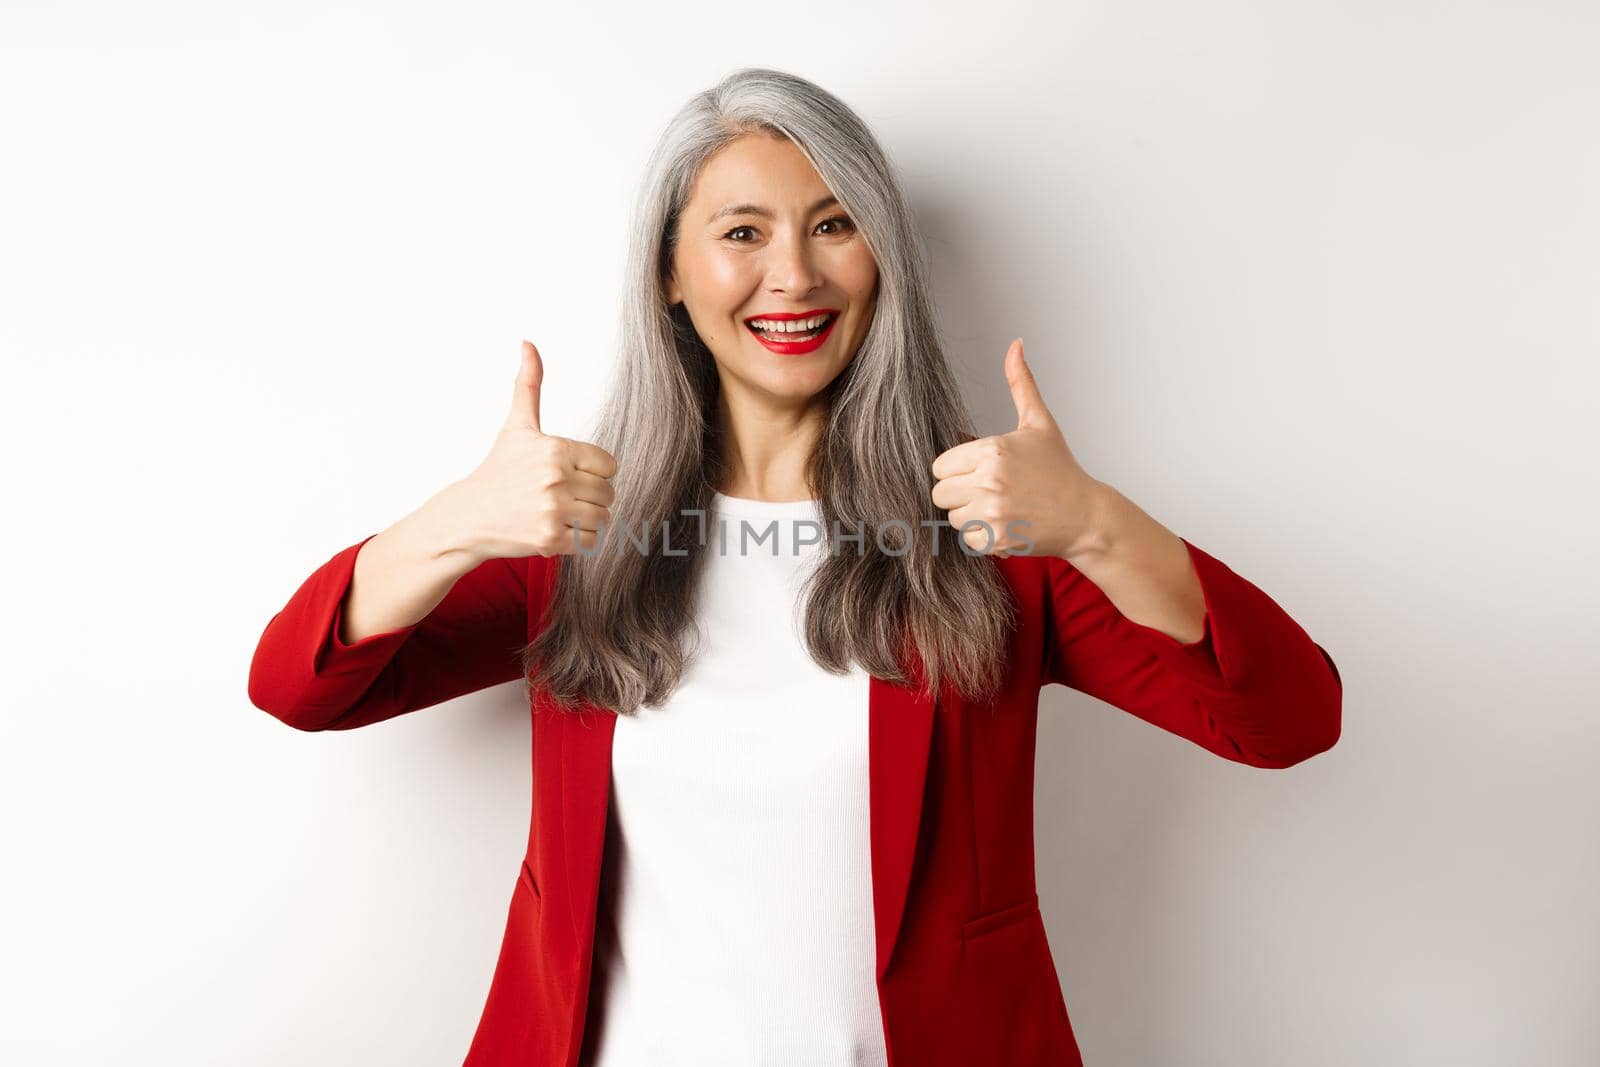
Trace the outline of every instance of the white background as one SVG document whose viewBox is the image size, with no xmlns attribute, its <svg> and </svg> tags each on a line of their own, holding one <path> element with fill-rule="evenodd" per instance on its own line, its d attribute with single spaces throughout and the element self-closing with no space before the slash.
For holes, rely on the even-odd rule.
<svg viewBox="0 0 1600 1067">
<path fill-rule="evenodd" d="M 864 115 L 902 169 L 933 256 L 936 301 L 984 433 L 1015 428 L 1000 360 L 1021 335 L 1047 399 L 1084 466 L 1274 596 L 1337 659 L 1345 683 L 1343 736 L 1336 749 L 1285 772 L 1237 766 L 1068 689 L 1044 692 L 1037 796 L 1040 893 L 1069 1009 L 1090 1066 L 1585 1065 L 1600 1062 L 1600 824 L 1595 472 L 1600 17 L 1585 3 L 1291 2 L 765 6 L 690 3 L 575 13 L 574 5 L 10 4 L 0 14 L 0 418 L 7 475 L 0 1059 L 12 1064 L 440 1064 L 460 1062 L 482 1008 L 528 826 L 529 722 L 515 684 L 354 733 L 300 734 L 248 704 L 245 675 L 260 629 L 311 569 L 472 469 L 504 417 L 522 336 L 545 354 L 544 427 L 586 436 L 611 364 L 626 217 L 648 146 L 678 104 L 737 65 L 772 65 L 818 80 Z"/>
</svg>

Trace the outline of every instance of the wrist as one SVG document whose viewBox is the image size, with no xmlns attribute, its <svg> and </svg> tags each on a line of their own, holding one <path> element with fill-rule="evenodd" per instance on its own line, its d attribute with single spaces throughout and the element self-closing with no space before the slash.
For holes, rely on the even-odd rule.
<svg viewBox="0 0 1600 1067">
<path fill-rule="evenodd" d="M 459 481 L 450 483 L 432 497 L 405 520 L 414 528 L 413 543 L 418 554 L 430 562 L 454 566 L 464 573 L 471 570 L 486 559 L 477 540 L 459 519 L 465 510 L 458 502 L 464 484 Z"/>
<path fill-rule="evenodd" d="M 1069 547 L 1063 557 L 1075 565 L 1108 558 L 1121 538 L 1121 533 L 1126 525 L 1127 509 L 1131 502 L 1110 484 L 1096 480 L 1087 497 L 1087 516 L 1076 543 Z"/>
</svg>

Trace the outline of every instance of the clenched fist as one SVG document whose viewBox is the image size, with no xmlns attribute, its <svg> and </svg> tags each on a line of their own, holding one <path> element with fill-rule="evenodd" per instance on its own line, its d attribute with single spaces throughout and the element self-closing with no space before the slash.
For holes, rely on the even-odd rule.
<svg viewBox="0 0 1600 1067">
<path fill-rule="evenodd" d="M 930 468 L 936 482 L 931 492 L 933 504 L 948 511 L 948 521 L 959 530 L 967 522 L 987 524 L 988 529 L 978 525 L 962 532 L 962 540 L 975 552 L 1005 557 L 1015 552 L 1071 558 L 1095 546 L 1098 535 L 1098 507 L 1106 487 L 1083 471 L 1050 413 L 1025 362 L 1020 338 L 1007 349 L 1003 367 L 1019 419 L 1016 431 L 972 440 L 941 453 Z"/>
<path fill-rule="evenodd" d="M 539 413 L 543 363 L 534 344 L 523 340 L 520 368 L 515 381 L 511 409 L 487 457 L 466 477 L 447 488 L 438 504 L 448 508 L 464 551 L 479 560 L 500 557 L 552 556 L 597 548 L 600 523 L 608 523 L 614 492 L 608 480 L 616 474 L 617 462 L 609 452 L 593 444 L 546 434 L 541 430 Z"/>
</svg>

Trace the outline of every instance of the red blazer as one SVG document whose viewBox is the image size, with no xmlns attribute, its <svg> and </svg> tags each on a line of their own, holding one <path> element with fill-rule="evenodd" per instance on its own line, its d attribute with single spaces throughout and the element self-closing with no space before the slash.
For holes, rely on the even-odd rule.
<svg viewBox="0 0 1600 1067">
<path fill-rule="evenodd" d="M 1039 556 L 994 558 L 1020 609 L 1004 689 L 989 706 L 966 703 L 947 690 L 937 701 L 874 677 L 869 684 L 870 830 L 878 992 L 890 1067 L 1078 1067 L 1082 1064 L 1039 909 L 1033 848 L 1033 785 L 1038 694 L 1045 683 L 1063 684 L 1108 702 L 1233 762 L 1282 769 L 1330 748 L 1340 735 L 1342 685 L 1332 658 L 1263 591 L 1185 540 L 1206 597 L 1205 633 L 1190 646 L 1125 618 L 1095 585 L 1063 559 Z M 251 663 L 248 694 L 253 704 L 293 727 L 307 731 L 362 727 L 520 677 L 516 652 L 537 633 L 557 569 L 557 558 L 494 559 L 463 577 L 427 617 L 411 627 L 345 645 L 338 639 L 340 608 L 362 540 L 340 551 L 308 577 L 264 630 Z M 576 1067 L 584 1035 L 610 779 L 614 715 L 590 704 L 581 714 L 553 713 L 537 684 L 530 693 L 533 759 L 531 824 L 487 998 L 463 1067 Z"/>
</svg>

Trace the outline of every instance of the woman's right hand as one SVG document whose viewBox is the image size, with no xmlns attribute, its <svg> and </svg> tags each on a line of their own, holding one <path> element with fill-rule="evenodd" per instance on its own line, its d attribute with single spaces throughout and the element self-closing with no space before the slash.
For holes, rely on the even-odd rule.
<svg viewBox="0 0 1600 1067">
<path fill-rule="evenodd" d="M 553 556 L 597 548 L 599 523 L 608 523 L 614 492 L 609 482 L 618 468 L 612 454 L 593 444 L 546 434 L 541 430 L 539 413 L 543 363 L 534 344 L 524 341 L 509 414 L 486 458 L 468 476 L 444 489 L 429 505 L 441 510 L 441 521 L 458 532 L 455 546 L 476 562 L 498 557 Z"/>
</svg>

